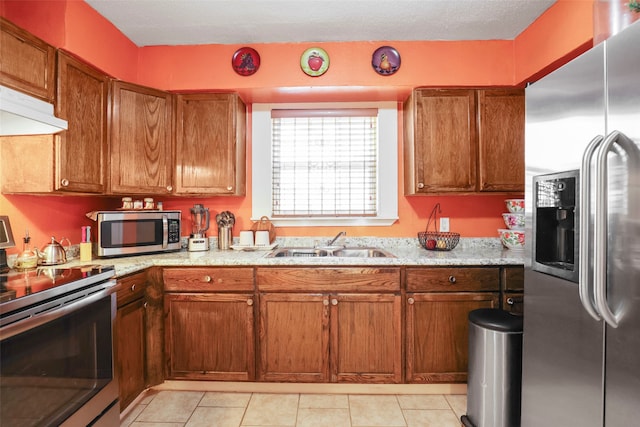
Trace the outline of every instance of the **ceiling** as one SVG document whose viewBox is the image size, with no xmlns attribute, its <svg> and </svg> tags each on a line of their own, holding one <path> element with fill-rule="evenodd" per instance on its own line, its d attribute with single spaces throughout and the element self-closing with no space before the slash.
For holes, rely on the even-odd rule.
<svg viewBox="0 0 640 427">
<path fill-rule="evenodd" d="M 84 0 L 92 7 L 113 24 L 138 46 L 163 45 L 225 44 L 244 44 L 294 42 L 392 41 L 441 40 L 470 40 L 513 39 L 557 0 Z"/>
</svg>

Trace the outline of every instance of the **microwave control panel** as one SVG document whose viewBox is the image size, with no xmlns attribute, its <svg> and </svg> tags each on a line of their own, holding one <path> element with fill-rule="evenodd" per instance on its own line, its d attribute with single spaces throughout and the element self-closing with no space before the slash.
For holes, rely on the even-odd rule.
<svg viewBox="0 0 640 427">
<path fill-rule="evenodd" d="M 180 241 L 180 220 L 178 219 L 169 219 L 168 222 L 168 243 L 179 243 Z"/>
</svg>

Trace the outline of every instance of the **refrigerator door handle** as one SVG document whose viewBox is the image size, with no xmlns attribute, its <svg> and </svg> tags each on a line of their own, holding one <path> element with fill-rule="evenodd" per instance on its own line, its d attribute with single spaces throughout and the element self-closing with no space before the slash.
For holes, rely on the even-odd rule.
<svg viewBox="0 0 640 427">
<path fill-rule="evenodd" d="M 595 231 L 595 296 L 596 306 L 605 321 L 612 327 L 617 328 L 619 319 L 611 310 L 608 303 L 607 292 L 608 220 L 608 182 L 607 175 L 608 171 L 607 158 L 612 146 L 616 144 L 628 154 L 630 162 L 640 163 L 640 151 L 634 142 L 620 131 L 613 131 L 605 139 L 598 152 L 596 162 L 596 208 Z"/>
<path fill-rule="evenodd" d="M 593 283 L 592 277 L 589 273 L 590 260 L 590 244 L 592 240 L 592 234 L 590 229 L 591 199 L 590 195 L 591 181 L 591 161 L 596 150 L 604 139 L 602 135 L 598 135 L 589 143 L 583 154 L 580 175 L 580 214 L 579 225 L 580 229 L 579 250 L 579 294 L 582 305 L 589 315 L 595 320 L 600 321 L 601 317 L 595 305 L 595 298 L 590 290 Z"/>
</svg>

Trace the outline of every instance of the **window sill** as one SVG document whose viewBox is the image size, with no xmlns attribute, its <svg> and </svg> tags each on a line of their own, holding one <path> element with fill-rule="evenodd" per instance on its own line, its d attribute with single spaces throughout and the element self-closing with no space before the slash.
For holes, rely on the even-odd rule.
<svg viewBox="0 0 640 427">
<path fill-rule="evenodd" d="M 395 223 L 399 219 L 396 217 L 384 218 L 380 217 L 372 218 L 334 217 L 332 218 L 271 218 L 270 220 L 273 225 L 277 227 L 303 227 L 326 226 L 337 226 L 341 227 L 358 226 L 389 226 Z M 260 220 L 252 217 L 251 221 L 258 221 Z"/>
</svg>

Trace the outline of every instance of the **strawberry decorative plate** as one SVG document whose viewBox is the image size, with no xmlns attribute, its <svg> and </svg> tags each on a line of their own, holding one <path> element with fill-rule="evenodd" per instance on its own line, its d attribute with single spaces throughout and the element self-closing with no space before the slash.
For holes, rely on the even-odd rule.
<svg viewBox="0 0 640 427">
<path fill-rule="evenodd" d="M 387 46 L 383 46 L 374 51 L 372 58 L 372 66 L 377 73 L 383 75 L 392 75 L 400 68 L 401 60 L 399 53 L 393 47 Z"/>
<path fill-rule="evenodd" d="M 312 47 L 303 52 L 300 63 L 302 70 L 308 75 L 314 77 L 324 74 L 329 69 L 329 56 L 324 49 L 316 47 Z"/>
<path fill-rule="evenodd" d="M 255 49 L 248 47 L 244 47 L 237 50 L 232 57 L 232 67 L 237 74 L 244 76 L 249 76 L 255 73 L 259 69 L 260 63 L 260 57 L 258 53 Z"/>
</svg>

